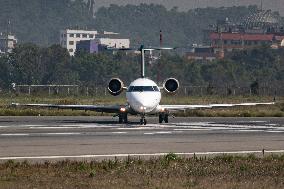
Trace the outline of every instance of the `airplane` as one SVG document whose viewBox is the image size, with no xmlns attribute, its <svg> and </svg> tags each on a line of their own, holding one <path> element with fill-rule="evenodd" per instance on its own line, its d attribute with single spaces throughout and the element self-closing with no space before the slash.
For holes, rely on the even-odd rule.
<svg viewBox="0 0 284 189">
<path fill-rule="evenodd" d="M 119 123 L 128 123 L 128 114 L 135 115 L 140 115 L 140 125 L 147 125 L 146 115 L 159 115 L 159 123 L 169 123 L 169 118 L 170 112 L 177 111 L 181 111 L 199 109 L 224 108 L 228 107 L 241 106 L 271 105 L 275 104 L 275 102 L 259 103 L 250 103 L 228 104 L 216 104 L 194 105 L 164 105 L 160 104 L 161 100 L 161 91 L 172 94 L 176 93 L 179 88 L 179 81 L 172 77 L 165 80 L 162 87 L 160 87 L 152 80 L 146 77 L 145 76 L 145 52 L 149 51 L 158 50 L 170 50 L 175 48 L 160 47 L 158 48 L 146 48 L 142 45 L 139 50 L 141 53 L 141 74 L 139 78 L 130 83 L 129 87 L 126 87 L 121 79 L 117 78 L 113 78 L 109 81 L 108 86 L 108 91 L 111 95 L 116 96 L 120 95 L 125 89 L 126 93 L 126 99 L 127 101 L 125 105 L 67 105 L 45 104 L 26 104 L 12 103 L 13 107 L 14 106 L 36 107 L 79 110 L 113 113 L 117 114 L 119 119 Z"/>
</svg>

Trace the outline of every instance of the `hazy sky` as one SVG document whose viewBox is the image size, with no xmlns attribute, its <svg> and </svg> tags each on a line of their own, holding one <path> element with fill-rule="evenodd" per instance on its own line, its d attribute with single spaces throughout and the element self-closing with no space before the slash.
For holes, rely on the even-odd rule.
<svg viewBox="0 0 284 189">
<path fill-rule="evenodd" d="M 110 4 L 116 4 L 123 5 L 131 3 L 132 4 L 149 3 L 153 3 L 162 4 L 169 8 L 175 6 L 179 7 L 179 10 L 186 10 L 195 8 L 200 7 L 205 7 L 212 6 L 216 7 L 227 6 L 234 6 L 255 4 L 260 6 L 261 4 L 261 0 L 96 0 L 96 6 L 98 7 L 103 6 L 107 6 Z M 263 8 L 266 9 L 270 9 L 281 12 L 279 13 L 284 16 L 284 0 L 262 0 L 263 2 Z"/>
</svg>

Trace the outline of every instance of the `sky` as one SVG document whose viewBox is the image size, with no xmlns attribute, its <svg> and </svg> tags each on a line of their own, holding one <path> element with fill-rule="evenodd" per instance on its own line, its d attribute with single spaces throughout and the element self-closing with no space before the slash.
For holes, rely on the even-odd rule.
<svg viewBox="0 0 284 189">
<path fill-rule="evenodd" d="M 97 8 L 98 7 L 103 6 L 107 6 L 110 4 L 117 4 L 121 5 L 132 4 L 149 3 L 162 4 L 168 8 L 173 8 L 171 7 L 177 6 L 178 7 L 180 11 L 185 11 L 189 9 L 199 8 L 211 6 L 212 7 L 232 6 L 249 5 L 259 5 L 260 8 L 261 6 L 261 1 L 263 5 L 263 9 L 270 9 L 274 11 L 279 11 L 279 12 L 283 17 L 284 15 L 284 0 L 99 0 L 95 0 Z"/>
</svg>

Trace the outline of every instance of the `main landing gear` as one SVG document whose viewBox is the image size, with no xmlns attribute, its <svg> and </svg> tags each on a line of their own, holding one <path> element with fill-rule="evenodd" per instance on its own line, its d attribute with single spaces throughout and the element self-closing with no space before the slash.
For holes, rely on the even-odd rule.
<svg viewBox="0 0 284 189">
<path fill-rule="evenodd" d="M 127 113 L 122 113 L 118 115 L 119 119 L 119 123 L 128 123 L 128 117 Z"/>
<path fill-rule="evenodd" d="M 146 121 L 145 115 L 142 115 L 141 119 L 140 120 L 140 125 L 146 125 L 147 123 L 147 119 Z"/>
<path fill-rule="evenodd" d="M 159 123 L 163 123 L 163 121 L 166 123 L 168 123 L 168 119 L 169 115 L 165 113 L 161 113 L 160 115 L 159 113 Z"/>
</svg>

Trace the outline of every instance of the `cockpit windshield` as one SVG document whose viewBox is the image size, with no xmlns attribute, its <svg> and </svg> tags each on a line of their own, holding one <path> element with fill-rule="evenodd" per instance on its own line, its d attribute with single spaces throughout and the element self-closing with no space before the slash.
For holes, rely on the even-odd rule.
<svg viewBox="0 0 284 189">
<path fill-rule="evenodd" d="M 159 92 L 159 90 L 157 86 L 131 86 L 129 87 L 127 92 L 151 92 L 149 91 L 153 92 L 154 91 Z"/>
</svg>

